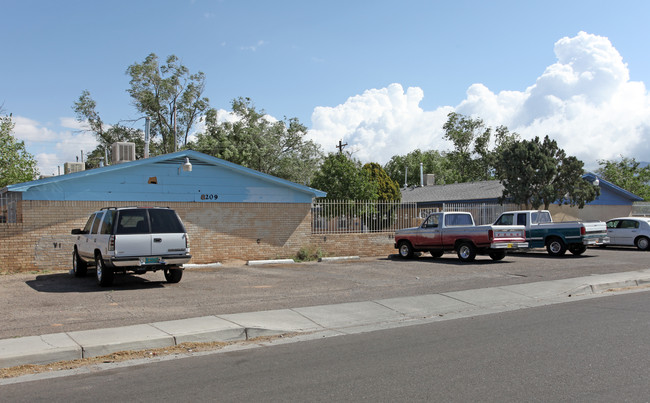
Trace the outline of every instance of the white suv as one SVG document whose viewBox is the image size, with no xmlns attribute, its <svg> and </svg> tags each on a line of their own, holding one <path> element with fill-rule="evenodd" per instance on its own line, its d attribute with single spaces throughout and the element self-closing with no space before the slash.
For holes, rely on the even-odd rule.
<svg viewBox="0 0 650 403">
<path fill-rule="evenodd" d="M 88 266 L 96 266 L 98 285 L 107 286 L 112 285 L 115 272 L 124 273 L 130 271 L 140 274 L 150 271 L 163 270 L 166 280 L 171 283 L 176 283 L 181 280 L 183 272 L 182 264 L 189 262 L 191 258 L 187 233 L 180 219 L 173 209 L 159 207 L 108 207 L 92 213 L 83 229 L 74 229 L 70 232 L 77 236 L 73 253 L 73 274 L 78 277 L 86 275 Z"/>
</svg>

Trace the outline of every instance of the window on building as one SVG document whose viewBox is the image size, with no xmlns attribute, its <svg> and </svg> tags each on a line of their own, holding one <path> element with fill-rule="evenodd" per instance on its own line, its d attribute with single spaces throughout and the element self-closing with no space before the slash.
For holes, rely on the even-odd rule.
<svg viewBox="0 0 650 403">
<path fill-rule="evenodd" d="M 22 194 L 15 192 L 0 192 L 0 223 L 22 223 L 22 216 L 19 211 L 20 203 L 22 199 Z"/>
</svg>

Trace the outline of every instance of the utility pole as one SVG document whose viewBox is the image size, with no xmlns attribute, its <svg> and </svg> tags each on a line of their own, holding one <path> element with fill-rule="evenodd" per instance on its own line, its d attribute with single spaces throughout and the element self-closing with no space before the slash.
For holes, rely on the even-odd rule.
<svg viewBox="0 0 650 403">
<path fill-rule="evenodd" d="M 342 140 L 340 140 L 337 146 L 335 147 L 339 149 L 339 154 L 341 154 L 344 147 L 348 145 L 348 143 L 342 144 Z"/>
</svg>

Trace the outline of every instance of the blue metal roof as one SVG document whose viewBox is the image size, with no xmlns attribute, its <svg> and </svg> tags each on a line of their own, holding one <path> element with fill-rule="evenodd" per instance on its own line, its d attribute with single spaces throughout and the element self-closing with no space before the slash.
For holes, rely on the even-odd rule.
<svg viewBox="0 0 650 403">
<path fill-rule="evenodd" d="M 94 200 L 117 201 L 202 201 L 237 202 L 310 202 L 313 197 L 326 197 L 325 192 L 256 171 L 224 160 L 191 150 L 182 150 L 174 153 L 57 176 L 6 186 L 6 191 L 23 193 L 23 200 Z M 194 168 L 191 172 L 182 171 L 181 167 L 187 157 Z"/>
<path fill-rule="evenodd" d="M 610 182 L 591 172 L 589 172 L 583 175 L 583 178 L 591 182 L 598 179 L 601 190 L 601 195 L 597 197 L 597 199 L 589 203 L 591 205 L 619 205 L 630 204 L 637 201 L 643 201 L 644 199 Z"/>
</svg>

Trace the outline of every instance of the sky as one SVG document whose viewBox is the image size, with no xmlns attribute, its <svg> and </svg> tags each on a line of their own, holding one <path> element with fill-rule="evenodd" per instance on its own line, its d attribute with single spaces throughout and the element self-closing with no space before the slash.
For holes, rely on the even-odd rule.
<svg viewBox="0 0 650 403">
<path fill-rule="evenodd" d="M 504 125 L 525 139 L 549 135 L 569 154 L 581 158 L 588 170 L 598 169 L 598 160 L 614 160 L 623 156 L 650 162 L 650 53 L 648 46 L 650 38 L 650 1 L 538 1 L 338 0 L 318 1 L 185 0 L 71 1 L 2 0 L 0 98 L 3 114 L 13 114 L 14 135 L 36 159 L 42 175 L 62 173 L 63 164 L 95 149 L 96 140 L 76 119 L 72 106 L 84 90 L 88 90 L 104 123 L 121 123 L 143 129 L 144 123 L 127 93 L 129 86 L 128 67 L 154 53 L 162 60 L 173 53 L 193 73 L 203 71 L 206 77 L 205 93 L 211 105 L 225 115 L 236 97 L 249 97 L 256 107 L 276 119 L 295 118 L 309 128 L 308 137 L 321 145 L 324 152 L 335 152 L 340 139 L 361 162 L 387 163 L 393 155 L 404 155 L 416 149 L 450 151 L 442 127 L 451 111 L 482 119 L 489 128 Z"/>
</svg>

